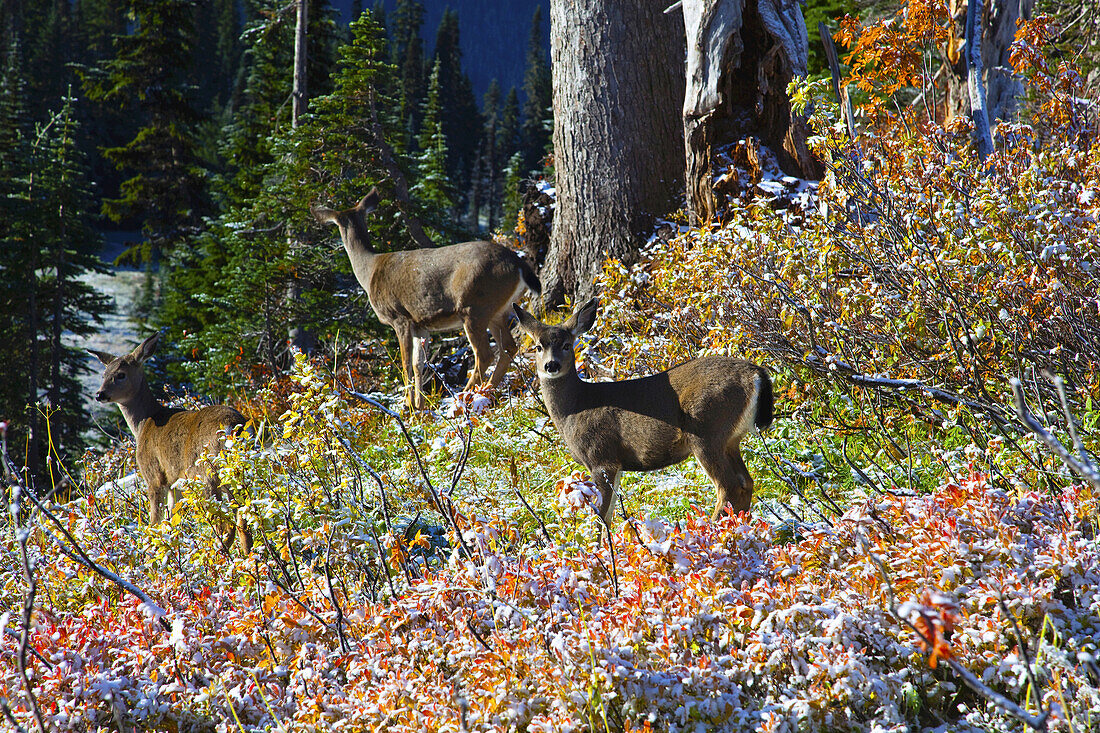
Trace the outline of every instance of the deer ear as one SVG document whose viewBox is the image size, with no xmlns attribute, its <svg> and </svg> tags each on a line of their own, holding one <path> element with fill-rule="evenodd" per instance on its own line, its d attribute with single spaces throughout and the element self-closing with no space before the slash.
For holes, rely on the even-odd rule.
<svg viewBox="0 0 1100 733">
<path fill-rule="evenodd" d="M 153 354 L 158 344 L 160 336 L 159 332 L 149 337 L 133 350 L 131 354 L 139 363 L 143 363 L 149 359 Z"/>
<path fill-rule="evenodd" d="M 310 207 L 310 210 L 316 220 L 322 224 L 329 223 L 335 223 L 336 219 L 336 213 L 333 209 L 323 206 L 315 205 Z"/>
<path fill-rule="evenodd" d="M 520 328 L 529 335 L 534 336 L 540 324 L 538 320 L 517 303 L 513 303 L 513 310 L 517 318 Z"/>
<path fill-rule="evenodd" d="M 363 214 L 369 214 L 377 208 L 380 200 L 380 195 L 376 187 L 373 187 L 368 194 L 362 198 L 355 208 L 359 209 Z"/>
<path fill-rule="evenodd" d="M 107 352 L 92 349 L 88 349 L 87 352 L 94 356 L 105 365 L 111 364 L 117 357 Z"/>
<path fill-rule="evenodd" d="M 596 316 L 598 304 L 598 300 L 594 298 L 586 303 L 573 314 L 566 322 L 562 324 L 562 327 L 571 332 L 575 337 L 588 331 L 594 324 Z"/>
</svg>

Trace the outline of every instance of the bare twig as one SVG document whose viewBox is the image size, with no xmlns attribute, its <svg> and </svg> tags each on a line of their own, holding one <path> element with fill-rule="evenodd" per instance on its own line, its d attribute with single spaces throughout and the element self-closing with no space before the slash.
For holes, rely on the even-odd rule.
<svg viewBox="0 0 1100 733">
<path fill-rule="evenodd" d="M 1020 380 L 1013 378 L 1010 382 L 1014 395 L 1016 412 L 1020 419 L 1065 465 L 1092 485 L 1095 489 L 1100 489 L 1100 469 L 1093 461 L 1089 460 L 1082 446 L 1078 447 L 1080 458 L 1074 456 L 1028 409 Z M 1063 387 L 1059 394 L 1063 408 L 1069 416 L 1069 410 Z M 1070 434 L 1078 441 L 1074 429 Z M 1073 423 L 1071 414 L 1069 424 Z"/>
</svg>

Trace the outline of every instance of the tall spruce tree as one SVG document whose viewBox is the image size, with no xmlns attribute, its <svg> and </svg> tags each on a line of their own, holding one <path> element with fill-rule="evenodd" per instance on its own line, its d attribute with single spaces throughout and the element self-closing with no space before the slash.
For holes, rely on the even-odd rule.
<svg viewBox="0 0 1100 733">
<path fill-rule="evenodd" d="M 102 154 L 129 177 L 121 184 L 118 197 L 103 200 L 103 213 L 114 222 L 140 223 L 146 239 L 131 252 L 142 261 L 156 260 L 161 252 L 170 249 L 198 225 L 208 209 L 205 168 L 197 149 L 195 132 L 204 117 L 195 104 L 193 80 L 186 75 L 192 66 L 178 61 L 189 58 L 195 42 L 196 3 L 192 0 L 128 0 L 133 23 L 131 32 L 113 37 L 114 56 L 85 74 L 85 89 L 90 99 L 128 112 L 139 119 L 141 127 L 131 140 L 122 145 L 105 149 Z"/>
<path fill-rule="evenodd" d="M 472 192 L 476 192 L 473 223 L 480 228 L 480 212 L 483 207 L 486 213 L 488 230 L 492 231 L 499 216 L 500 199 L 499 192 L 503 168 L 499 156 L 502 150 L 500 142 L 501 112 L 500 88 L 497 80 L 493 78 L 483 98 L 482 113 L 484 124 L 482 131 L 477 165 L 471 187 Z"/>
<path fill-rule="evenodd" d="M 248 381 L 252 364 L 267 365 L 267 370 L 278 371 L 286 366 L 285 342 L 288 324 L 300 324 L 325 341 L 338 333 L 353 335 L 378 326 L 360 289 L 351 277 L 346 256 L 331 247 L 331 232 L 312 220 L 308 205 L 319 202 L 343 207 L 358 199 L 374 184 L 385 190 L 392 184 L 370 124 L 372 103 L 384 137 L 391 147 L 402 134 L 398 101 L 385 95 L 386 79 L 393 76 L 382 31 L 367 11 L 351 24 L 351 41 L 340 50 L 340 65 L 332 80 L 332 92 L 312 99 L 310 109 L 298 128 L 280 127 L 270 136 L 269 161 L 260 165 L 259 185 L 210 223 L 209 232 L 196 241 L 195 263 L 208 268 L 201 288 L 185 295 L 192 314 L 187 326 L 165 322 L 189 360 L 178 365 L 185 375 L 203 388 Z M 386 192 L 383 206 L 371 218 L 372 233 L 377 243 L 406 239 L 402 215 Z M 287 227 L 304 235 L 307 247 L 287 248 Z M 303 285 L 297 302 L 284 297 L 292 274 Z"/>
<path fill-rule="evenodd" d="M 392 15 L 392 38 L 391 61 L 399 76 L 399 113 L 405 135 L 397 142 L 399 151 L 411 152 L 415 149 L 417 132 L 421 125 L 423 105 L 427 94 L 427 79 L 429 70 L 420 33 L 424 20 L 424 6 L 415 0 L 398 0 Z"/>
<path fill-rule="evenodd" d="M 201 359 L 200 363 L 170 364 L 170 370 L 209 389 L 220 386 L 218 375 L 207 366 L 215 362 L 222 368 L 254 359 L 276 370 L 285 362 L 285 337 L 278 336 L 278 329 L 287 325 L 282 315 L 291 310 L 275 290 L 277 282 L 286 285 L 289 266 L 282 248 L 269 244 L 270 237 L 287 236 L 286 219 L 272 221 L 257 207 L 275 177 L 283 175 L 278 166 L 284 143 L 280 141 L 290 130 L 290 104 L 295 23 L 294 5 L 274 0 L 254 0 L 245 8 L 250 19 L 243 35 L 247 42 L 243 54 L 243 80 L 230 121 L 222 128 L 219 156 L 224 170 L 212 179 L 218 214 L 210 218 L 199 233 L 189 239 L 187 247 L 177 248 L 169 258 L 169 281 L 155 319 L 169 333 L 168 343 L 176 347 L 176 356 Z M 309 17 L 310 52 L 307 72 L 309 88 L 323 93 L 331 88 L 330 75 L 339 34 L 329 4 L 313 0 Z M 225 315 L 229 301 L 257 309 L 263 326 L 252 332 L 258 339 L 247 358 L 222 325 L 257 324 L 257 319 Z M 230 276 L 233 270 L 240 271 L 240 287 L 254 289 L 257 296 L 267 287 L 264 278 L 270 278 L 271 292 L 262 292 L 262 298 L 233 300 L 226 295 L 237 286 Z M 253 246 L 257 237 L 265 244 Z"/>
<path fill-rule="evenodd" d="M 551 132 L 547 124 L 552 117 L 552 80 L 548 54 L 543 41 L 541 4 L 534 12 L 528 43 L 527 62 L 523 88 L 525 96 L 523 107 L 521 135 L 525 167 L 527 171 L 539 171 L 542 167 L 542 161 L 548 151 L 551 140 Z"/>
<path fill-rule="evenodd" d="M 37 346 L 41 351 L 39 380 L 46 400 L 50 454 L 68 466 L 83 452 L 85 441 L 82 434 L 90 424 L 79 379 L 80 373 L 87 369 L 83 353 L 66 342 L 65 333 L 86 336 L 95 332 L 110 304 L 109 299 L 99 293 L 82 278 L 87 272 L 106 272 L 98 257 L 102 237 L 94 227 L 93 200 L 86 162 L 77 140 L 79 126 L 75 116 L 75 100 L 68 95 L 62 99 L 60 109 L 38 130 L 32 148 L 32 183 L 29 189 L 36 255 L 39 264 L 33 286 L 40 311 Z M 51 483 L 61 477 L 50 474 Z"/>
<path fill-rule="evenodd" d="M 444 130 L 442 117 L 440 69 L 441 61 L 437 59 L 435 63 L 430 77 L 418 147 L 420 151 L 417 160 L 418 179 L 411 192 L 430 206 L 440 211 L 449 213 L 454 207 L 454 201 L 447 169 L 448 145 Z"/>
<path fill-rule="evenodd" d="M 457 11 L 445 9 L 437 33 L 433 61 L 433 74 L 438 69 L 440 117 L 443 133 L 448 143 L 447 162 L 447 174 L 452 184 L 456 204 L 463 205 L 467 200 L 481 133 L 482 123 L 471 81 L 462 68 L 462 55 Z"/>
<path fill-rule="evenodd" d="M 30 145 L 32 126 L 25 102 L 26 85 L 23 78 L 20 36 L 14 32 L 14 19 L 10 15 L 5 18 L 4 34 L 0 41 L 4 53 L 0 90 L 0 349 L 4 353 L 5 379 L 0 379 L 0 421 L 9 422 L 9 446 L 27 446 L 12 458 L 21 463 L 40 465 L 38 415 L 35 406 L 39 398 L 38 366 L 34 361 L 37 351 L 35 312 L 30 306 L 31 292 L 26 283 L 36 270 L 31 268 L 33 239 L 27 219 L 28 205 L 25 186 L 30 177 Z"/>
</svg>

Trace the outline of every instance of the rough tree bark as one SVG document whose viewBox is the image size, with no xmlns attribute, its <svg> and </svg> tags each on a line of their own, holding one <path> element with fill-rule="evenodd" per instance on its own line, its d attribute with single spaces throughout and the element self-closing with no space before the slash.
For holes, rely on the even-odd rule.
<svg viewBox="0 0 1100 733">
<path fill-rule="evenodd" d="M 1024 89 L 1022 80 L 1014 74 L 1009 61 L 1010 47 L 1014 40 L 1018 21 L 1031 19 L 1036 0 L 990 0 L 982 4 L 978 22 L 981 26 L 981 63 L 986 90 L 986 112 L 990 122 L 1011 119 L 1017 111 L 1017 101 Z M 966 0 L 951 0 L 949 7 L 955 30 L 943 54 L 947 66 L 946 81 L 946 118 L 960 115 L 968 116 L 971 112 L 965 46 L 965 23 L 968 7 Z"/>
<path fill-rule="evenodd" d="M 553 140 L 557 206 L 548 257 L 542 272 L 545 305 L 556 308 L 570 295 L 579 301 L 593 295 L 593 282 L 606 255 L 630 260 L 651 230 L 655 217 L 672 209 L 680 190 L 683 165 L 682 130 L 678 117 L 684 90 L 684 39 L 679 21 L 663 14 L 667 0 L 551 0 L 551 44 L 554 126 Z"/>
<path fill-rule="evenodd" d="M 805 76 L 808 58 L 806 27 L 797 0 L 683 0 L 681 5 L 687 40 L 687 85 L 682 111 L 685 148 L 685 186 L 693 223 L 714 217 L 716 206 L 711 185 L 711 160 L 714 147 L 747 135 L 758 137 L 775 151 L 785 172 L 818 179 L 823 169 L 807 148 L 808 127 L 802 117 L 792 114 L 785 87 L 794 76 Z"/>
<path fill-rule="evenodd" d="M 297 10 L 294 53 L 294 67 L 292 81 L 292 103 L 291 126 L 297 128 L 301 117 L 306 113 L 308 101 L 307 76 L 306 72 L 307 58 L 308 0 L 297 0 Z M 297 322 L 290 327 L 287 340 L 291 346 L 306 353 L 312 353 L 318 346 L 317 338 L 308 328 Z M 301 288 L 297 279 L 293 278 L 290 283 L 287 296 L 289 301 L 296 302 L 301 298 Z M 297 232 L 290 232 L 288 236 L 288 248 L 293 251 L 304 246 Z"/>
</svg>

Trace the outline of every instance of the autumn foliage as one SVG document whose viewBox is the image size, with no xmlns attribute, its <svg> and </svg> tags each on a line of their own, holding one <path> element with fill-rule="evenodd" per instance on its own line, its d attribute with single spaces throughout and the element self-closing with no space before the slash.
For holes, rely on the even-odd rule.
<svg viewBox="0 0 1100 733">
<path fill-rule="evenodd" d="M 1100 716 L 1096 639 L 1100 637 L 1100 482 L 1068 469 L 1052 444 L 1095 471 L 1100 383 L 1100 168 L 1093 114 L 1072 73 L 1043 46 L 1049 30 L 1041 18 L 1021 29 L 1015 56 L 1036 114 L 996 128 L 997 151 L 988 162 L 975 160 L 964 119 L 946 128 L 919 110 L 872 109 L 857 141 L 848 140 L 825 84 L 806 83 L 794 97 L 814 103 L 815 144 L 830 172 L 819 184 L 793 182 L 766 171 L 727 199 L 722 220 L 649 247 L 637 263 L 606 263 L 600 321 L 579 346 L 588 379 L 647 374 L 703 353 L 730 352 L 765 362 L 776 380 L 777 423 L 743 445 L 757 488 L 752 512 L 709 521 L 703 514 L 712 489 L 694 460 L 657 473 L 623 475 L 623 517 L 603 544 L 591 509 L 595 487 L 570 459 L 531 389 L 535 370 L 523 355 L 501 393 L 445 395 L 430 414 L 400 416 L 400 391 L 367 393 L 345 363 L 296 357 L 291 379 L 271 382 L 242 406 L 257 419 L 257 440 L 240 439 L 218 458 L 221 480 L 256 529 L 256 550 L 247 558 L 224 555 L 209 522 L 230 510 L 191 488 L 170 522 L 149 529 L 126 446 L 88 457 L 75 500 L 51 505 L 10 489 L 0 553 L 0 726 L 67 730 L 272 731 L 730 731 L 1087 730 Z M 883 97 L 924 83 L 921 54 L 939 42 L 940 5 L 913 3 L 906 28 L 845 23 L 853 78 Z M 1025 408 L 1042 434 L 1020 421 Z"/>
</svg>

